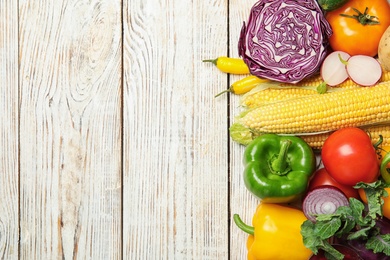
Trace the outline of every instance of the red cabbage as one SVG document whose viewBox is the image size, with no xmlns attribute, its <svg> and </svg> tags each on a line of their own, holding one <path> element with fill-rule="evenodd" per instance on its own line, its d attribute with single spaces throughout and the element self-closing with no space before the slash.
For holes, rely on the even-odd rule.
<svg viewBox="0 0 390 260">
<path fill-rule="evenodd" d="M 329 44 L 328 39 L 332 33 L 332 30 L 316 0 L 289 0 L 285 1 L 281 0 L 260 0 L 252 7 L 247 24 L 244 22 L 241 32 L 238 47 L 238 52 L 250 69 L 251 74 L 261 77 L 281 82 L 296 83 L 305 78 L 314 74 L 319 71 L 320 66 L 327 53 Z"/>
</svg>

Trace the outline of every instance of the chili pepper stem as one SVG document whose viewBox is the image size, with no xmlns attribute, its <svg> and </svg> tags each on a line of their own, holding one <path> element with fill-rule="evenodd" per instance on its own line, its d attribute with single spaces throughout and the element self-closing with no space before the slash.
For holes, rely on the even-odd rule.
<svg viewBox="0 0 390 260">
<path fill-rule="evenodd" d="M 231 88 L 228 89 L 221 92 L 214 96 L 216 97 L 214 98 L 218 97 L 223 94 L 228 92 L 232 92 Z"/>
<path fill-rule="evenodd" d="M 254 227 L 250 226 L 243 222 L 239 215 L 238 214 L 234 214 L 233 217 L 233 219 L 236 225 L 243 231 L 251 235 L 254 235 Z"/>
<path fill-rule="evenodd" d="M 290 146 L 292 142 L 290 140 L 286 139 L 282 141 L 281 140 L 281 145 L 279 153 L 276 157 L 272 158 L 271 159 L 270 166 L 273 173 L 279 175 L 283 175 L 287 174 L 290 169 L 287 159 L 287 153 Z"/>
<path fill-rule="evenodd" d="M 203 62 L 210 62 L 214 64 L 215 65 L 217 65 L 217 62 L 218 58 L 216 59 L 211 59 L 203 60 Z"/>
</svg>

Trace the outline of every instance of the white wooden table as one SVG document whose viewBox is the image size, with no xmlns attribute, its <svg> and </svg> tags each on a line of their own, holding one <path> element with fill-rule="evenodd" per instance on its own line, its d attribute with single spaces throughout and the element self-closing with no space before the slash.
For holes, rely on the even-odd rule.
<svg viewBox="0 0 390 260">
<path fill-rule="evenodd" d="M 246 235 L 232 223 L 232 213 L 239 213 L 245 221 L 250 221 L 258 202 L 246 190 L 241 180 L 243 147 L 232 142 L 228 135 L 228 128 L 238 111 L 238 97 L 231 95 L 213 96 L 241 77 L 224 74 L 202 60 L 227 55 L 237 57 L 237 42 L 241 27 L 255 1 L 243 0 L 218 1 L 190 0 L 1 0 L 0 5 L 1 124 L 0 147 L 0 259 L 246 259 Z"/>
</svg>

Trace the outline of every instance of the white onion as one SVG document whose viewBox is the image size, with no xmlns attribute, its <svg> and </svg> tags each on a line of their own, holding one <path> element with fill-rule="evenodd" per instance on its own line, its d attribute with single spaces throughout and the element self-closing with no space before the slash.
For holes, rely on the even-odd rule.
<svg viewBox="0 0 390 260">
<path fill-rule="evenodd" d="M 371 86 L 376 84 L 380 79 L 382 75 L 382 69 L 380 63 L 374 58 L 369 56 L 363 55 L 357 55 L 350 57 L 347 61 L 346 69 L 348 74 L 352 81 L 360 85 L 365 86 Z"/>
<path fill-rule="evenodd" d="M 351 56 L 347 53 L 342 51 L 335 51 L 331 53 L 324 59 L 324 60 L 321 67 L 321 76 L 327 85 L 331 86 L 335 86 L 342 83 L 343 82 L 348 78 L 348 75 L 345 64 L 341 61 L 347 61 L 350 57 Z"/>
</svg>

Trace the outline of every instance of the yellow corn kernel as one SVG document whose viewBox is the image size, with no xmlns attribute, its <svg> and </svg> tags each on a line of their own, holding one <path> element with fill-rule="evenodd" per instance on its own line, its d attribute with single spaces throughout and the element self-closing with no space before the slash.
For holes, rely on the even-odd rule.
<svg viewBox="0 0 390 260">
<path fill-rule="evenodd" d="M 386 122 L 390 122 L 390 82 L 386 82 L 370 87 L 364 87 L 349 89 L 342 91 L 331 92 L 319 95 L 309 95 L 304 97 L 269 103 L 250 110 L 243 113 L 238 122 L 253 131 L 261 133 L 282 133 L 286 134 L 315 133 L 335 130 L 343 127 L 354 126 L 354 127 Z"/>
<path fill-rule="evenodd" d="M 372 144 L 376 144 L 379 140 L 381 135 L 383 137 L 382 141 L 381 146 L 390 146 L 390 125 L 379 125 L 375 126 L 372 126 L 360 127 L 367 132 L 370 137 L 372 141 Z M 327 132 L 329 133 L 325 133 L 313 135 L 307 135 L 299 136 L 314 149 L 322 149 L 322 147 L 325 141 L 330 135 L 333 132 Z"/>
<path fill-rule="evenodd" d="M 383 71 L 381 78 L 379 82 L 386 82 L 390 81 L 390 71 Z"/>
<path fill-rule="evenodd" d="M 268 89 L 261 90 L 249 95 L 243 97 L 241 101 L 242 105 L 249 108 L 253 108 L 268 103 L 278 101 L 294 98 L 310 95 L 317 94 L 316 90 L 300 88 L 282 88 L 284 89 L 276 88 L 266 88 Z"/>
<path fill-rule="evenodd" d="M 305 96 L 314 94 L 318 94 L 316 89 L 323 81 L 320 75 L 315 75 L 304 80 L 296 84 L 286 83 L 281 83 L 276 87 L 271 87 L 249 93 L 243 96 L 241 100 L 241 104 L 245 107 L 252 108 L 263 105 L 267 103 Z M 331 90 L 336 89 L 334 90 L 340 89 L 344 90 L 347 89 L 361 87 L 350 79 L 347 79 L 342 83 L 336 86 L 328 88 Z M 390 72 L 383 71 L 382 76 L 378 83 L 390 81 Z"/>
</svg>

